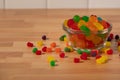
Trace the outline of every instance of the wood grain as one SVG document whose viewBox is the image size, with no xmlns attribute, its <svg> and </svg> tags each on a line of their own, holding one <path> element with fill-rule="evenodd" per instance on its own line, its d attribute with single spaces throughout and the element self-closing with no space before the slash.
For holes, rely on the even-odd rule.
<svg viewBox="0 0 120 80">
<path fill-rule="evenodd" d="M 90 9 L 92 10 L 86 9 L 48 9 L 50 10 L 44 9 L 33 9 L 29 10 L 0 10 L 0 80 L 68 80 L 108 80 L 120 80 L 120 59 L 119 52 L 115 50 L 113 56 L 109 56 L 110 60 L 105 64 L 99 65 L 95 63 L 95 59 L 93 58 L 88 58 L 91 60 L 83 61 L 82 62 L 77 64 L 73 63 L 73 58 L 75 57 L 79 57 L 79 55 L 75 52 L 65 54 L 69 57 L 64 59 L 60 59 L 58 55 L 54 52 L 50 54 L 51 53 L 47 53 L 40 56 L 36 56 L 36 55 L 32 53 L 32 49 L 26 47 L 26 42 L 29 41 L 35 43 L 40 40 L 42 35 L 46 34 L 49 39 L 50 40 L 48 40 L 44 42 L 48 47 L 50 43 L 54 41 L 55 42 L 63 49 L 64 47 L 64 42 L 60 42 L 58 38 L 63 34 L 65 34 L 65 33 L 62 28 L 62 24 L 65 19 L 69 19 L 70 18 L 76 14 L 81 15 L 79 16 L 95 14 L 102 17 L 113 25 L 112 33 L 116 34 L 120 34 L 120 30 L 119 32 L 120 26 L 120 9 Z M 53 67 L 50 67 L 48 62 L 47 61 L 47 56 L 49 56 L 50 55 L 54 56 L 57 60 L 57 66 Z"/>
</svg>

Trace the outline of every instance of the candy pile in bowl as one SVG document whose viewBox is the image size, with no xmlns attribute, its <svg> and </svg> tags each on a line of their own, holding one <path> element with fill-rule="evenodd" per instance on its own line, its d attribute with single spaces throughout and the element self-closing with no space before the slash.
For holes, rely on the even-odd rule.
<svg viewBox="0 0 120 80">
<path fill-rule="evenodd" d="M 80 49 L 78 48 L 85 49 L 99 49 L 103 47 L 106 40 L 109 34 L 112 29 L 112 27 L 108 22 L 104 20 L 100 17 L 98 17 L 95 15 L 88 16 L 84 16 L 80 17 L 79 15 L 75 15 L 72 19 L 65 20 L 63 26 L 63 28 L 68 34 L 69 41 L 71 46 L 75 49 Z"/>
</svg>

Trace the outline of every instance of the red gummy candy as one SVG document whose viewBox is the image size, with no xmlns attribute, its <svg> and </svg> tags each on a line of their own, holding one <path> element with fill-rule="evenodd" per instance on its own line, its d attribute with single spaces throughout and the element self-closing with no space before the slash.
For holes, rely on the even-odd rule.
<svg viewBox="0 0 120 80">
<path fill-rule="evenodd" d="M 42 49 L 43 52 L 46 52 L 47 47 L 45 45 Z"/>
<path fill-rule="evenodd" d="M 108 29 L 110 26 L 111 25 L 107 22 L 106 21 L 107 25 Z"/>
<path fill-rule="evenodd" d="M 74 23 L 74 20 L 73 19 L 69 19 L 67 23 L 67 24 L 70 28 Z"/>
<path fill-rule="evenodd" d="M 33 43 L 29 42 L 27 42 L 27 46 L 29 47 L 33 47 Z"/>
<path fill-rule="evenodd" d="M 91 41 L 86 41 L 87 48 L 94 48 L 95 46 L 93 42 Z"/>
<path fill-rule="evenodd" d="M 114 36 L 113 36 L 112 32 L 109 36 L 111 40 L 112 40 Z"/>
<path fill-rule="evenodd" d="M 80 59 L 78 58 L 74 58 L 74 63 L 79 63 L 80 61 Z"/>
<path fill-rule="evenodd" d="M 120 46 L 120 41 L 118 41 L 118 46 Z"/>
<path fill-rule="evenodd" d="M 77 23 L 73 23 L 75 24 L 72 24 L 70 28 L 72 28 L 74 30 L 80 30 L 77 25 Z"/>
<path fill-rule="evenodd" d="M 77 37 L 80 39 L 85 39 L 85 35 L 83 34 L 77 34 Z"/>
<path fill-rule="evenodd" d="M 65 52 L 64 54 L 63 52 L 59 54 L 60 58 L 64 58 L 65 56 Z"/>
<path fill-rule="evenodd" d="M 81 59 L 86 60 L 87 60 L 88 54 L 84 52 L 83 52 L 80 57 Z"/>
<path fill-rule="evenodd" d="M 99 55 L 97 55 L 96 58 L 97 59 L 101 58 L 101 56 Z"/>
<path fill-rule="evenodd" d="M 114 50 L 111 49 L 107 50 L 107 54 L 110 55 L 114 54 L 113 53 L 113 51 Z"/>
<path fill-rule="evenodd" d="M 41 51 L 39 50 L 37 50 L 36 53 L 36 55 L 41 55 Z"/>
</svg>

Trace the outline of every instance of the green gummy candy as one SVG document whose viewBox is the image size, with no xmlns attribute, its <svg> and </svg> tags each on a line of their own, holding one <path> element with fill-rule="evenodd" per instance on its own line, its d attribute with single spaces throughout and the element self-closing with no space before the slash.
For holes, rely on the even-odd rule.
<svg viewBox="0 0 120 80">
<path fill-rule="evenodd" d="M 82 19 L 83 20 L 86 22 L 90 21 L 89 20 L 89 17 L 87 16 L 83 16 Z"/>
<path fill-rule="evenodd" d="M 73 18 L 73 19 L 75 22 L 79 22 L 80 20 L 80 16 L 79 15 L 75 15 Z"/>
<path fill-rule="evenodd" d="M 39 50 L 35 47 L 36 48 L 33 48 L 32 52 L 35 53 L 37 52 L 35 51 Z"/>
<path fill-rule="evenodd" d="M 64 41 L 64 37 L 66 37 L 66 35 L 62 35 L 59 39 L 60 41 Z"/>
<path fill-rule="evenodd" d="M 82 51 L 88 54 L 90 54 L 90 50 L 85 49 Z"/>
<path fill-rule="evenodd" d="M 55 66 L 55 61 L 51 61 L 50 64 L 51 66 Z"/>
<path fill-rule="evenodd" d="M 66 47 L 64 49 L 65 52 L 70 52 L 70 48 Z"/>
<path fill-rule="evenodd" d="M 102 21 L 102 18 L 100 17 L 96 18 L 99 20 L 97 21 Z"/>
<path fill-rule="evenodd" d="M 81 32 L 82 30 L 86 36 L 89 36 L 90 34 L 90 29 L 88 28 L 84 25 L 83 24 L 80 28 Z"/>
<path fill-rule="evenodd" d="M 77 52 L 78 54 L 82 54 L 82 50 L 80 49 L 78 49 Z"/>
<path fill-rule="evenodd" d="M 103 39 L 105 38 L 106 34 L 96 34 Z"/>
</svg>

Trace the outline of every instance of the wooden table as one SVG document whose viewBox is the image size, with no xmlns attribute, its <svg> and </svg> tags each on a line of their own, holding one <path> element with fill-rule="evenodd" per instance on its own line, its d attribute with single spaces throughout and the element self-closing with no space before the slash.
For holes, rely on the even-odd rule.
<svg viewBox="0 0 120 80">
<path fill-rule="evenodd" d="M 120 80 L 120 61 L 119 52 L 115 51 L 113 55 L 108 57 L 110 59 L 107 63 L 103 64 L 96 64 L 94 58 L 90 58 L 90 60 L 84 61 L 82 63 L 78 63 L 78 64 L 73 63 L 73 58 L 75 57 L 79 57 L 79 55 L 75 52 L 65 54 L 69 57 L 64 59 L 60 59 L 58 55 L 54 52 L 52 53 L 48 53 L 38 56 L 32 53 L 32 48 L 27 48 L 26 46 L 26 42 L 30 41 L 34 43 L 35 43 L 40 40 L 41 40 L 41 36 L 45 34 L 50 39 L 44 42 L 44 44 L 48 46 L 52 42 L 56 42 L 63 50 L 64 46 L 64 42 L 59 42 L 59 37 L 65 33 L 62 28 L 62 24 L 65 19 L 68 19 L 72 17 L 76 14 L 81 15 L 79 16 L 95 14 L 102 17 L 106 20 L 113 24 L 113 28 L 112 33 L 116 34 L 120 34 L 120 9 L 91 9 L 93 10 L 85 9 L 62 9 L 58 10 L 52 9 L 54 10 L 49 10 L 43 9 L 39 10 L 35 9 L 37 10 L 0 10 L 0 80 Z M 57 63 L 56 61 L 57 66 L 53 67 L 50 67 L 49 63 L 47 61 L 47 56 L 50 56 L 48 55 L 56 56 L 54 57 L 57 59 Z"/>
</svg>

